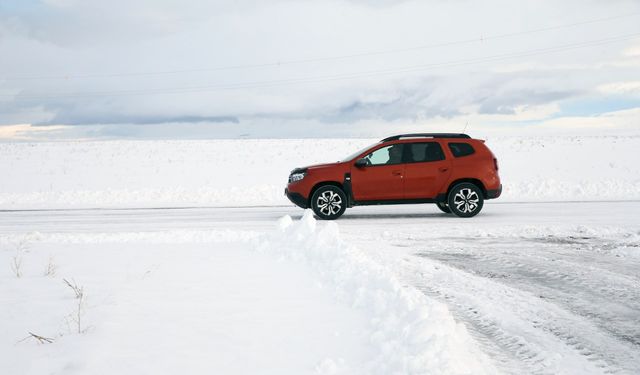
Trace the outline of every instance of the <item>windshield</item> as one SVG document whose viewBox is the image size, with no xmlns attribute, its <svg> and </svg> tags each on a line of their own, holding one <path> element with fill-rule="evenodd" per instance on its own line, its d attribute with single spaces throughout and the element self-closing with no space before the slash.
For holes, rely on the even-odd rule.
<svg viewBox="0 0 640 375">
<path fill-rule="evenodd" d="M 341 162 L 344 162 L 349 161 L 353 159 L 370 148 L 378 144 L 379 142 L 368 146 L 342 159 Z"/>
</svg>

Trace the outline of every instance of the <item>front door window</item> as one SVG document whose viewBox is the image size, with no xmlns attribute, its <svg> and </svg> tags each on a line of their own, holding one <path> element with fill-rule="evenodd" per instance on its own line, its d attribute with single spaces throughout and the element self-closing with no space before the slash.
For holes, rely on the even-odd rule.
<svg viewBox="0 0 640 375">
<path fill-rule="evenodd" d="M 402 144 L 396 144 L 384 147 L 383 147 L 365 156 L 365 159 L 369 162 L 366 164 L 372 166 L 383 165 L 390 165 L 399 164 L 402 162 L 403 146 Z"/>
</svg>

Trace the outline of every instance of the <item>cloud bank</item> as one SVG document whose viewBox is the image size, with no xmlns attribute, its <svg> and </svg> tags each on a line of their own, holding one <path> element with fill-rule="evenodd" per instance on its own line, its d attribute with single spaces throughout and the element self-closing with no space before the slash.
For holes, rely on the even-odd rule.
<svg viewBox="0 0 640 375">
<path fill-rule="evenodd" d="M 36 127 L 55 126 L 55 132 L 37 131 L 37 137 L 111 138 L 231 137 L 356 136 L 385 134 L 412 128 L 454 131 L 469 122 L 513 133 L 534 125 L 561 123 L 563 119 L 594 119 L 639 108 L 640 46 L 640 3 L 633 1 L 595 2 L 570 1 L 559 3 L 546 0 L 527 4 L 493 0 L 487 2 L 397 1 L 207 1 L 186 3 L 173 0 L 153 1 L 8 0 L 0 4 L 0 116 L 0 127 L 32 123 L 23 134 Z"/>
</svg>

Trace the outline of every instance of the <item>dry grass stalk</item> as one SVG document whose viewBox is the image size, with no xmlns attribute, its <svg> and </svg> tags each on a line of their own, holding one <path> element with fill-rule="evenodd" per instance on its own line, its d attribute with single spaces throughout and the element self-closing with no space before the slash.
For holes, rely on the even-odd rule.
<svg viewBox="0 0 640 375">
<path fill-rule="evenodd" d="M 46 337 L 30 332 L 28 332 L 29 334 L 29 336 L 28 336 L 18 342 L 22 342 L 28 339 L 32 338 L 36 340 L 41 344 L 50 343 L 54 343 L 52 342 L 56 340 L 55 339 Z"/>
<path fill-rule="evenodd" d="M 86 332 L 86 328 L 83 328 L 82 319 L 84 312 L 85 302 L 85 298 L 84 287 L 78 286 L 74 279 L 72 283 L 66 279 L 63 279 L 64 283 L 71 288 L 74 292 L 77 302 L 76 310 L 69 316 L 69 320 L 76 324 L 75 331 L 80 334 Z"/>
<path fill-rule="evenodd" d="M 79 287 L 76 283 L 74 279 L 73 282 L 73 284 L 66 279 L 63 279 L 63 280 L 67 286 L 69 286 L 74 292 L 76 298 L 78 299 L 82 299 L 84 294 L 83 287 Z"/>
<path fill-rule="evenodd" d="M 28 243 L 27 240 L 23 239 L 16 246 L 16 252 L 12 259 L 11 268 L 13 272 L 17 278 L 21 278 L 23 274 L 22 275 L 23 256 L 26 251 L 28 247 Z"/>
<path fill-rule="evenodd" d="M 53 256 L 50 256 L 45 270 L 44 275 L 49 277 L 53 277 L 56 275 L 57 269 L 57 265 L 55 264 Z"/>
</svg>

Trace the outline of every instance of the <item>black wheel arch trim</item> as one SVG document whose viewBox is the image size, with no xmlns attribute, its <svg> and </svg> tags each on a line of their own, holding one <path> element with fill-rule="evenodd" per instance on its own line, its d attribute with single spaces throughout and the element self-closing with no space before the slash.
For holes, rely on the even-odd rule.
<svg viewBox="0 0 640 375">
<path fill-rule="evenodd" d="M 313 186 L 306 200 L 307 207 L 311 207 L 311 200 L 315 192 L 315 191 L 324 186 L 330 185 L 331 186 L 335 186 L 339 188 L 344 192 L 347 197 L 347 200 L 349 200 L 349 196 L 344 187 L 342 184 L 336 181 L 322 181 Z M 347 207 L 349 206 L 347 203 Z"/>
<path fill-rule="evenodd" d="M 352 207 L 355 200 L 353 196 L 352 186 L 351 179 L 351 173 L 345 173 L 343 183 L 343 191 L 344 191 L 347 198 L 347 207 Z"/>
<path fill-rule="evenodd" d="M 484 199 L 489 199 L 487 190 L 484 185 L 479 179 L 469 178 L 463 178 L 454 181 L 448 185 L 447 191 L 444 197 L 448 197 L 449 194 L 453 188 L 457 185 L 461 183 L 471 183 L 477 186 L 481 191 Z"/>
</svg>

